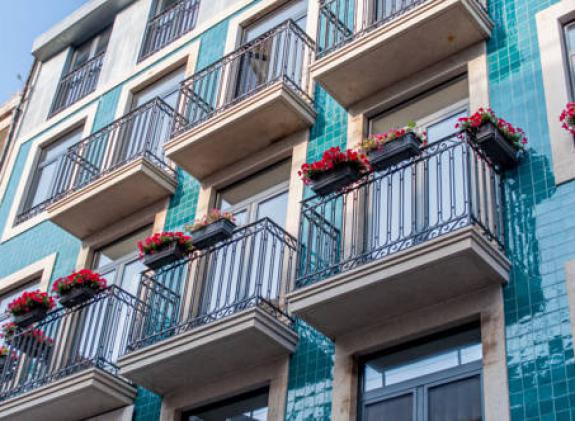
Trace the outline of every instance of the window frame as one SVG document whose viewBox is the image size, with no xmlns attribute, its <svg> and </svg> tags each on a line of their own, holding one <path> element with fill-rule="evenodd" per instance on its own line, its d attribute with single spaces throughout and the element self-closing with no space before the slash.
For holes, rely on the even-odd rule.
<svg viewBox="0 0 575 421">
<path fill-rule="evenodd" d="M 484 380 L 483 375 L 483 354 L 481 359 L 414 378 L 401 382 L 369 391 L 364 390 L 364 367 L 370 361 L 380 356 L 396 354 L 402 351 L 414 348 L 459 334 L 468 331 L 476 330 L 481 333 L 480 325 L 471 324 L 426 337 L 386 350 L 365 356 L 358 360 L 357 416 L 359 421 L 364 420 L 367 406 L 409 394 L 413 395 L 413 421 L 427 421 L 429 417 L 428 409 L 429 405 L 429 390 L 444 385 L 463 380 L 479 377 L 481 409 L 482 419 L 485 420 L 485 409 L 483 384 Z"/>
</svg>

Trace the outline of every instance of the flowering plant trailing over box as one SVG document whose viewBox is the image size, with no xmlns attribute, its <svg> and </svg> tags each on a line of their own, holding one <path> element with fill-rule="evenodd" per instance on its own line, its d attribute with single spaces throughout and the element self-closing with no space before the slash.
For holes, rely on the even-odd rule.
<svg viewBox="0 0 575 421">
<path fill-rule="evenodd" d="M 166 248 L 175 243 L 176 243 L 186 250 L 190 252 L 193 248 L 190 236 L 186 235 L 182 232 L 161 232 L 148 237 L 143 241 L 138 241 L 138 247 L 140 254 L 140 258 L 148 255 L 152 255 Z"/>
<path fill-rule="evenodd" d="M 565 108 L 562 112 L 560 116 L 560 122 L 563 122 L 562 127 L 573 135 L 575 135 L 575 102 L 569 102 Z"/>
<path fill-rule="evenodd" d="M 40 290 L 35 290 L 37 291 L 25 292 L 19 297 L 13 300 L 8 306 L 8 310 L 12 315 L 16 316 L 28 313 L 35 309 L 43 309 L 47 311 L 53 308 L 55 305 L 54 299 L 44 292 L 40 292 Z"/>
<path fill-rule="evenodd" d="M 195 220 L 194 223 L 185 226 L 185 229 L 191 232 L 197 231 L 211 224 L 220 220 L 225 219 L 235 224 L 235 218 L 231 212 L 222 212 L 220 209 L 214 208 L 201 218 Z"/>
<path fill-rule="evenodd" d="M 0 337 L 4 338 L 7 342 L 8 341 L 18 332 L 18 326 L 13 322 L 9 322 L 2 325 L 2 332 L 0 335 Z"/>
<path fill-rule="evenodd" d="M 522 129 L 514 127 L 512 124 L 496 116 L 492 109 L 479 108 L 474 114 L 469 117 L 465 117 L 459 118 L 455 128 L 461 132 L 468 131 L 474 133 L 476 133 L 481 126 L 487 123 L 490 123 L 497 127 L 506 141 L 512 145 L 517 151 L 523 151 L 527 142 L 525 133 Z"/>
<path fill-rule="evenodd" d="M 106 280 L 96 273 L 88 269 L 82 269 L 56 281 L 53 286 L 53 292 L 60 296 L 60 297 L 67 294 L 72 290 L 78 288 L 89 288 L 98 291 L 106 288 L 107 284 Z"/>
<path fill-rule="evenodd" d="M 340 147 L 333 147 L 324 152 L 321 160 L 314 162 L 310 164 L 304 163 L 298 173 L 304 183 L 307 185 L 321 177 L 324 174 L 337 169 L 342 166 L 350 166 L 362 174 L 370 171 L 371 167 L 367 158 L 364 154 L 354 150 L 348 149 L 342 152 Z"/>
<path fill-rule="evenodd" d="M 421 141 L 422 145 L 426 145 L 426 137 L 425 133 L 419 133 L 415 131 L 416 123 L 410 120 L 405 128 L 394 128 L 382 133 L 374 134 L 360 142 L 358 146 L 359 151 L 366 154 L 373 151 L 379 150 L 384 148 L 386 144 L 394 140 L 401 138 L 407 134 L 412 133 Z"/>
</svg>

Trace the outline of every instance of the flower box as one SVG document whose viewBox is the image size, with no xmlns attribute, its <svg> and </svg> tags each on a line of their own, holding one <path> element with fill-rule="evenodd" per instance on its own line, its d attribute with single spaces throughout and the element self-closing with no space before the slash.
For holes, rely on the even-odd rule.
<svg viewBox="0 0 575 421">
<path fill-rule="evenodd" d="M 85 286 L 81 287 L 76 287 L 61 295 L 59 301 L 62 306 L 67 308 L 71 308 L 76 306 L 90 299 L 96 295 L 100 291 L 90 287 Z"/>
<path fill-rule="evenodd" d="M 348 163 L 341 163 L 332 170 L 318 174 L 315 178 L 311 180 L 311 189 L 317 194 L 321 196 L 325 196 L 341 189 L 351 184 L 360 179 L 362 175 L 360 170 L 357 166 L 351 165 Z"/>
<path fill-rule="evenodd" d="M 16 315 L 14 315 L 14 322 L 17 326 L 21 328 L 25 328 L 29 326 L 34 323 L 38 322 L 44 319 L 47 315 L 48 309 L 41 307 L 37 307 L 32 309 L 28 312 Z"/>
<path fill-rule="evenodd" d="M 231 220 L 226 218 L 222 218 L 191 232 L 193 246 L 200 250 L 208 248 L 231 237 L 236 226 L 236 224 Z"/>
<path fill-rule="evenodd" d="M 508 169 L 516 166 L 519 160 L 519 154 L 515 147 L 506 139 L 498 128 L 491 122 L 485 122 L 477 130 L 475 136 L 475 141 L 478 146 L 493 163 L 500 166 L 503 169 Z"/>
<path fill-rule="evenodd" d="M 387 142 L 381 148 L 368 152 L 367 156 L 373 169 L 377 171 L 382 171 L 390 167 L 417 156 L 421 153 L 421 149 L 422 141 L 414 132 L 407 132 L 402 136 Z"/>
<path fill-rule="evenodd" d="M 143 263 L 149 268 L 155 270 L 175 262 L 184 258 L 188 250 L 187 246 L 181 244 L 177 242 L 172 242 L 151 254 L 147 254 L 143 256 Z"/>
</svg>

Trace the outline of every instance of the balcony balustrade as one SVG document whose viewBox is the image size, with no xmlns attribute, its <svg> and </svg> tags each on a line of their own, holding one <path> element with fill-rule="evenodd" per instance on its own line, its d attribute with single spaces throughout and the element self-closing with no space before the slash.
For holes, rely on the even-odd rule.
<svg viewBox="0 0 575 421">
<path fill-rule="evenodd" d="M 320 0 L 320 6 L 317 37 L 317 59 L 311 67 L 312 78 L 317 81 L 343 106 L 349 107 L 385 88 L 489 37 L 493 25 L 481 0 Z"/>
<path fill-rule="evenodd" d="M 134 212 L 172 194 L 176 185 L 175 171 L 165 162 L 162 145 L 169 136 L 174 119 L 178 118 L 173 109 L 157 97 L 69 148 L 60 159 L 54 185 L 49 199 L 19 215 L 18 222 L 23 221 L 46 209 L 50 220 L 76 236 L 82 239 Z"/>
<path fill-rule="evenodd" d="M 63 76 L 59 82 L 56 95 L 50 111 L 50 116 L 54 115 L 83 98 L 95 90 L 97 85 L 105 54 L 105 51 L 89 60 L 85 64 Z"/>
<path fill-rule="evenodd" d="M 0 368 L 0 419 L 19 420 L 40 419 L 50 421 L 86 419 L 132 403 L 136 393 L 135 387 L 126 380 L 119 377 L 116 365 L 117 357 L 125 351 L 134 311 L 142 312 L 142 303 L 122 289 L 113 286 L 104 290 L 89 301 L 70 309 L 61 308 L 49 313 L 46 319 L 3 339 L 8 352 Z"/>
<path fill-rule="evenodd" d="M 196 252 L 188 258 L 157 272 L 145 273 L 142 278 L 139 295 L 140 299 L 147 303 L 146 312 L 136 313 L 126 356 L 118 360 L 122 375 L 154 392 L 162 394 L 192 383 L 201 384 L 216 379 L 222 375 L 289 355 L 295 348 L 297 341 L 292 319 L 281 310 L 287 284 L 295 274 L 296 240 L 269 219 L 265 219 L 237 229 L 230 239 L 208 249 Z"/>
<path fill-rule="evenodd" d="M 183 0 L 178 2 L 161 13 L 153 17 L 148 23 L 146 29 L 142 46 L 140 53 L 139 60 L 145 59 L 195 28 L 197 21 L 200 4 L 200 0 Z"/>
<path fill-rule="evenodd" d="M 244 45 L 234 52 L 197 73 L 183 83 L 180 92 L 178 111 L 184 117 L 175 128 L 174 136 L 166 145 L 167 156 L 196 178 L 201 179 L 263 149 L 279 139 L 312 125 L 315 117 L 311 99 L 308 94 L 310 81 L 308 72 L 314 47 L 312 41 L 293 21 L 289 20 L 253 41 Z"/>
<path fill-rule="evenodd" d="M 509 264 L 503 253 L 503 197 L 501 175 L 467 139 L 451 136 L 423 148 L 420 156 L 380 173 L 375 173 L 345 190 L 326 197 L 313 197 L 303 201 L 300 225 L 301 248 L 295 290 L 287 296 L 289 309 L 332 338 L 370 323 L 494 284 L 505 283 L 508 277 Z"/>
</svg>

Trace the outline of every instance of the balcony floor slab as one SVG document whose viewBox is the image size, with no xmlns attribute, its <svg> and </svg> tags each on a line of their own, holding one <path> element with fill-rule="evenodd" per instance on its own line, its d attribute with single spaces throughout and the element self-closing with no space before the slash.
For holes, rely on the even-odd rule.
<svg viewBox="0 0 575 421">
<path fill-rule="evenodd" d="M 92 417 L 132 404 L 136 394 L 136 388 L 119 378 L 100 369 L 92 368 L 64 378 L 7 400 L 0 403 L 0 420 L 21 421 L 39 420 L 46 421 L 75 421 Z"/>
<path fill-rule="evenodd" d="M 399 81 L 408 77 L 474 44 L 489 38 L 493 24 L 487 13 L 479 4 L 478 0 L 428 0 L 375 29 L 358 36 L 353 40 L 320 58 L 311 67 L 312 78 L 318 82 L 344 107 L 350 107 Z"/>
<path fill-rule="evenodd" d="M 504 285 L 509 279 L 510 263 L 498 249 L 473 227 L 468 227 L 423 244 L 334 276 L 294 291 L 287 295 L 289 312 L 298 316 L 332 339 L 360 328 L 378 323 L 387 318 L 412 311 L 492 285 Z"/>
<path fill-rule="evenodd" d="M 145 158 L 139 158 L 107 174 L 84 187 L 60 199 L 48 207 L 48 218 L 53 222 L 80 239 L 84 239 L 110 225 L 174 193 L 177 182 L 164 171 Z"/>
<path fill-rule="evenodd" d="M 297 334 L 292 328 L 278 320 L 259 307 L 255 307 L 198 328 L 180 334 L 147 347 L 129 353 L 121 358 L 118 363 L 121 374 L 149 390 L 162 395 L 186 386 L 199 385 L 212 381 L 239 370 L 273 361 L 287 356 L 294 351 L 297 343 Z"/>
<path fill-rule="evenodd" d="M 315 112 L 310 104 L 283 82 L 278 82 L 250 96 L 194 127 L 177 136 L 165 144 L 166 155 L 194 177 L 201 180 L 261 150 L 275 142 L 289 135 L 312 126 L 315 119 Z"/>
</svg>

